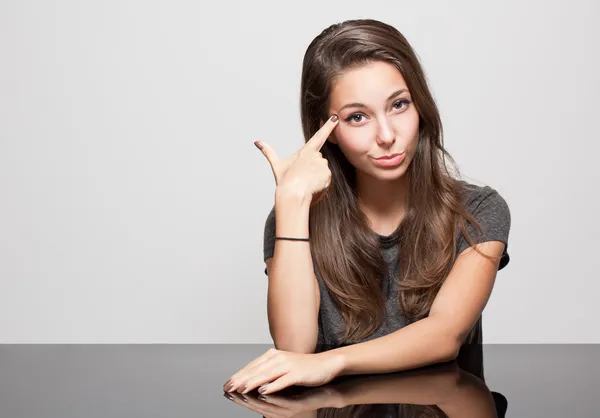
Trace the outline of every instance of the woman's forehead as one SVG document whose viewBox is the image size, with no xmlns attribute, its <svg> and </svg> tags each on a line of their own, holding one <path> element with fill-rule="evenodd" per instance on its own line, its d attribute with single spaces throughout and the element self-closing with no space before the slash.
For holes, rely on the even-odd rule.
<svg viewBox="0 0 600 418">
<path fill-rule="evenodd" d="M 388 100 L 392 94 L 402 89 L 407 89 L 406 83 L 402 74 L 396 67 L 391 64 L 384 62 L 374 62 L 350 69 L 338 75 L 333 84 L 330 96 L 330 103 L 332 108 L 338 109 L 347 104 L 355 102 L 363 103 L 368 106 L 369 104 L 378 105 Z"/>
</svg>

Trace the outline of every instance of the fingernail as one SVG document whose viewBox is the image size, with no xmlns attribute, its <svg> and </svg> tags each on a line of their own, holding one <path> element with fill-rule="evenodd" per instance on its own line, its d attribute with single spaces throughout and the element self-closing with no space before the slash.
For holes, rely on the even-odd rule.
<svg viewBox="0 0 600 418">
<path fill-rule="evenodd" d="M 228 399 L 232 401 L 234 400 L 233 396 L 228 393 L 224 393 L 224 396 Z"/>
<path fill-rule="evenodd" d="M 247 385 L 244 385 L 244 386 L 240 388 L 239 392 L 242 393 L 247 389 Z"/>
<path fill-rule="evenodd" d="M 248 402 L 248 399 L 244 396 L 243 395 L 241 396 L 243 401 L 246 402 Z"/>
<path fill-rule="evenodd" d="M 338 120 L 338 116 L 337 115 L 333 115 L 330 119 L 332 122 L 336 122 Z"/>
<path fill-rule="evenodd" d="M 260 142 L 261 141 L 255 141 L 254 144 L 259 150 L 262 150 L 263 146 Z"/>
<path fill-rule="evenodd" d="M 233 384 L 232 383 L 228 383 L 225 387 L 224 390 L 225 392 L 229 392 L 233 386 Z"/>
<path fill-rule="evenodd" d="M 264 393 L 266 391 L 266 387 L 262 386 L 264 387 L 260 387 L 258 390 L 259 393 Z"/>
<path fill-rule="evenodd" d="M 263 401 L 265 401 L 268 399 L 264 396 L 262 395 L 261 394 L 258 398 Z"/>
</svg>

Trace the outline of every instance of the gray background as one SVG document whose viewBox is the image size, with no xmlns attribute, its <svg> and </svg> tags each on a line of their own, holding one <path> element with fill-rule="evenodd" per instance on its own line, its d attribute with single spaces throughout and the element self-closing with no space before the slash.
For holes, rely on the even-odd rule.
<svg viewBox="0 0 600 418">
<path fill-rule="evenodd" d="M 421 58 L 443 117 L 446 145 L 468 180 L 493 186 L 505 197 L 511 209 L 510 265 L 499 273 L 494 293 L 484 313 L 485 343 L 600 343 L 598 226 L 599 200 L 597 196 L 599 139 L 597 132 L 599 83 L 597 5 L 591 1 L 417 2 L 219 2 L 210 4 L 189 1 L 3 1 L 0 7 L 0 343 L 269 343 L 262 238 L 264 221 L 273 203 L 274 182 L 268 163 L 252 143 L 259 138 L 272 144 L 283 157 L 302 145 L 298 101 L 301 61 L 307 45 L 325 26 L 351 18 L 372 17 L 394 25 L 407 36 Z"/>
</svg>

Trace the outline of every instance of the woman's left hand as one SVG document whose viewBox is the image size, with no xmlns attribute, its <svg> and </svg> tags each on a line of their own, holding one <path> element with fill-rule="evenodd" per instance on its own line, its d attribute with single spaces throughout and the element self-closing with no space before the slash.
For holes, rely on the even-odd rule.
<svg viewBox="0 0 600 418">
<path fill-rule="evenodd" d="M 273 393 L 292 385 L 309 386 L 318 386 L 326 384 L 339 375 L 343 367 L 343 359 L 332 351 L 313 354 L 307 354 L 283 351 L 272 348 L 261 356 L 251 362 L 232 376 L 223 386 L 224 392 L 233 392 L 246 393 L 260 386 L 259 392 L 263 394 Z"/>
</svg>

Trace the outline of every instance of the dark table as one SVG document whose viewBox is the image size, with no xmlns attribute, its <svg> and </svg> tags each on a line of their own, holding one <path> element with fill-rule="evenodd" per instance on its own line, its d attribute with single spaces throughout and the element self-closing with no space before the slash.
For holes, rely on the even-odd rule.
<svg viewBox="0 0 600 418">
<path fill-rule="evenodd" d="M 483 345 L 462 353 L 458 361 L 427 367 L 417 370 L 382 375 L 346 376 L 319 388 L 293 387 L 278 393 L 277 404 L 266 404 L 258 399 L 256 391 L 247 395 L 245 401 L 237 394 L 232 401 L 225 396 L 221 386 L 237 370 L 266 351 L 269 345 L 0 345 L 0 418 L 139 417 L 165 417 L 174 418 L 278 416 L 319 417 L 449 416 L 510 417 L 600 417 L 600 345 Z"/>
</svg>

